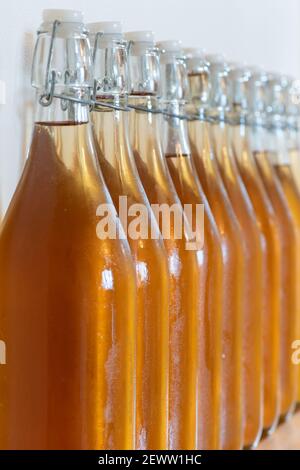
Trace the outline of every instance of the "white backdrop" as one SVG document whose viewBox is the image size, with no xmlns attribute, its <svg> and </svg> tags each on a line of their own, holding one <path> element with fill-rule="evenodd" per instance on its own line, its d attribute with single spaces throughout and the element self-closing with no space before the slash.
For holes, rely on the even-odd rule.
<svg viewBox="0 0 300 470">
<path fill-rule="evenodd" d="M 181 0 L 151 0 L 147 2 L 140 0 L 2 0 L 1 8 L 0 51 L 0 79 L 6 83 L 6 104 L 0 104 L 0 181 L 2 210 L 5 210 L 18 180 L 26 155 L 31 129 L 33 92 L 30 86 L 30 70 L 35 33 L 41 19 L 41 10 L 45 8 L 75 8 L 84 10 L 86 22 L 102 20 L 123 20 L 124 30 L 151 29 L 155 31 L 158 40 L 169 39 L 182 39 L 186 47 L 194 45 L 205 48 L 210 52 L 223 52 L 229 59 L 245 61 L 250 64 L 256 64 L 274 70 L 300 77 L 300 0 Z"/>
</svg>

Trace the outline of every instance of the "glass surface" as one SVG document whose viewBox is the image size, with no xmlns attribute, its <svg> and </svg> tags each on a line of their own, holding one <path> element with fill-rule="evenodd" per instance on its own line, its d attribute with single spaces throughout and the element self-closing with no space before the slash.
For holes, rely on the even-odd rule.
<svg viewBox="0 0 300 470">
<path fill-rule="evenodd" d="M 35 126 L 29 155 L 22 177 L 5 218 L 0 235 L 1 296 L 0 309 L 0 336 L 7 342 L 8 362 L 0 376 L 0 449 L 128 449 L 133 447 L 133 432 L 135 324 L 135 290 L 134 273 L 127 242 L 118 240 L 98 240 L 96 233 L 97 222 L 96 210 L 100 203 L 111 202 L 98 169 L 91 131 L 88 123 L 60 122 L 37 122 Z"/>
<path fill-rule="evenodd" d="M 243 126 L 236 125 L 232 130 L 232 147 L 239 171 L 252 203 L 260 233 L 264 241 L 263 293 L 263 307 L 262 311 L 263 325 L 263 367 L 264 383 L 263 426 L 266 431 L 273 431 L 279 419 L 279 340 L 280 330 L 279 326 L 281 289 L 280 285 L 281 279 L 281 266 L 280 235 L 275 214 L 268 195 L 265 189 L 249 145 L 248 129 Z"/>
<path fill-rule="evenodd" d="M 257 165 L 275 212 L 280 233 L 281 245 L 280 249 L 282 254 L 281 261 L 281 302 L 280 325 L 280 416 L 283 418 L 290 414 L 294 409 L 296 398 L 296 374 L 295 367 L 291 360 L 291 345 L 295 338 L 295 326 L 297 311 L 297 229 L 282 188 L 272 163 L 274 156 L 272 152 L 264 151 L 256 151 L 254 154 Z"/>
<path fill-rule="evenodd" d="M 136 374 L 136 449 L 166 449 L 168 436 L 167 420 L 168 416 L 168 370 L 169 350 L 169 279 L 167 259 L 162 240 L 158 235 L 157 239 L 149 237 L 136 240 L 128 238 L 136 269 L 137 291 L 137 351 Z M 141 184 L 129 144 L 128 125 L 128 113 L 121 111 L 111 111 L 93 112 L 94 131 L 98 144 L 98 153 L 100 165 L 104 178 L 116 207 L 119 207 L 119 196 L 127 196 L 128 209 L 133 204 L 143 204 L 147 209 L 149 224 L 154 217 L 150 208 L 146 194 Z M 129 216 L 128 223 L 132 220 Z"/>
<path fill-rule="evenodd" d="M 199 335 L 199 320 L 203 311 L 204 295 L 202 289 L 203 278 L 199 268 L 202 264 L 202 259 L 198 260 L 195 252 L 186 250 L 187 237 L 176 239 L 173 219 L 171 219 L 170 239 L 165 239 L 164 243 L 168 258 L 170 290 L 170 320 L 169 402 L 169 449 L 196 449 L 196 419 L 197 389 L 197 367 L 198 359 L 197 354 Z M 131 138 L 136 164 L 141 180 L 151 204 L 166 204 L 170 206 L 176 203 L 182 212 L 179 199 L 172 182 L 163 156 L 157 129 L 157 116 L 148 113 L 138 111 L 131 114 Z M 162 230 L 162 218 L 160 217 L 159 224 Z M 135 98 L 133 103 L 138 103 Z"/>
<path fill-rule="evenodd" d="M 292 332 L 293 342 L 299 340 L 300 326 L 300 291 L 299 287 L 300 277 L 300 194 L 297 185 L 295 181 L 293 172 L 290 164 L 276 164 L 274 167 L 276 174 L 282 186 L 289 209 L 292 214 L 294 223 L 295 223 L 297 231 L 297 244 L 296 263 L 297 261 L 296 270 L 296 316 L 294 328 L 294 331 Z M 293 365 L 294 373 L 297 377 L 296 391 L 298 403 L 300 400 L 300 376 L 298 370 L 299 366 Z"/>
<path fill-rule="evenodd" d="M 224 288 L 222 336 L 222 366 L 221 389 L 221 424 L 220 445 L 221 449 L 240 449 L 243 445 L 242 396 L 242 320 L 244 316 L 243 303 L 245 284 L 245 272 L 244 249 L 240 228 L 234 213 L 221 177 L 216 160 L 211 148 L 209 137 L 208 123 L 196 120 L 189 122 L 189 131 L 192 147 L 192 155 L 197 173 L 215 219 L 222 242 L 224 277 Z"/>
<path fill-rule="evenodd" d="M 197 204 L 202 204 L 204 208 L 204 242 L 203 249 L 198 251 L 197 256 L 200 261 L 199 265 L 202 281 L 200 287 L 200 291 L 202 299 L 202 313 L 200 317 L 198 377 L 198 398 L 197 417 L 198 421 L 197 442 L 197 448 L 204 449 L 218 449 L 220 445 L 220 405 L 221 365 L 222 305 L 223 297 L 223 265 L 221 241 L 213 215 L 197 175 L 190 152 L 187 134 L 187 121 L 172 118 L 163 119 L 165 130 L 163 130 L 164 135 L 172 135 L 172 142 L 165 142 L 168 152 L 175 151 L 165 155 L 168 168 L 176 190 L 182 204 L 193 204 L 193 213 Z M 195 225 L 191 229 L 196 230 Z"/>
<path fill-rule="evenodd" d="M 238 170 L 229 141 L 229 130 L 227 124 L 221 122 L 209 126 L 212 145 L 214 153 L 217 159 L 219 168 L 227 193 L 240 226 L 244 244 L 245 268 L 245 287 L 243 299 L 243 351 L 242 355 L 243 361 L 243 395 L 244 447 L 250 448 L 256 445 L 261 437 L 262 429 L 263 370 L 262 363 L 263 279 L 264 247 L 264 241 L 260 234 L 256 220 L 256 216 L 252 204 Z"/>
</svg>

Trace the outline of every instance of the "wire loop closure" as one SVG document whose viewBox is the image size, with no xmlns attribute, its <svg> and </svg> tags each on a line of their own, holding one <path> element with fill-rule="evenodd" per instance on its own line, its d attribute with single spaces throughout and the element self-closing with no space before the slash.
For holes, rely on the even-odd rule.
<svg viewBox="0 0 300 470">
<path fill-rule="evenodd" d="M 54 98 L 69 102 L 81 104 L 89 107 L 91 111 L 99 111 L 104 108 L 112 109 L 120 111 L 128 111 L 133 110 L 155 114 L 160 114 L 166 117 L 177 119 L 190 121 L 195 120 L 201 120 L 212 124 L 220 122 L 224 122 L 232 125 L 243 124 L 255 127 L 263 127 L 271 129 L 277 126 L 275 126 L 262 120 L 258 122 L 254 119 L 245 117 L 234 119 L 227 116 L 209 116 L 206 112 L 201 112 L 194 114 L 178 114 L 167 111 L 161 108 L 153 108 L 145 106 L 130 104 L 125 105 L 98 100 L 96 95 L 97 91 L 97 81 L 95 78 L 93 87 L 90 88 L 91 92 L 89 99 L 85 99 L 60 93 L 55 93 L 56 75 L 55 70 L 50 71 L 57 29 L 61 23 L 59 20 L 54 20 L 52 28 L 51 37 L 46 67 L 45 88 L 45 92 L 40 95 L 39 100 L 40 105 L 46 107 L 51 105 Z M 93 64 L 95 61 L 96 51 L 99 40 L 103 34 L 102 32 L 96 32 L 93 54 Z M 131 42 L 129 42 L 127 51 L 131 46 Z M 285 127 L 293 127 L 288 125 Z"/>
<path fill-rule="evenodd" d="M 96 98 L 97 82 L 95 79 L 90 99 L 84 99 L 67 95 L 63 93 L 55 93 L 56 75 L 55 70 L 50 71 L 53 54 L 54 44 L 58 27 L 62 22 L 55 20 L 52 27 L 51 37 L 46 67 L 45 88 L 45 92 L 40 95 L 39 100 L 40 105 L 46 107 L 51 105 L 54 97 L 62 100 L 89 106 L 91 110 L 97 111 L 101 108 L 106 108 L 125 111 L 129 111 L 129 107 L 98 100 Z M 93 59 L 94 61 L 97 43 L 102 34 L 97 32 L 95 40 L 95 46 L 93 54 Z"/>
<path fill-rule="evenodd" d="M 55 70 L 50 71 L 54 47 L 54 42 L 56 37 L 57 29 L 61 23 L 59 20 L 54 20 L 52 28 L 51 37 L 46 67 L 45 88 L 45 92 L 40 95 L 39 100 L 40 105 L 44 107 L 50 106 L 55 98 L 65 101 L 81 104 L 89 107 L 91 111 L 101 111 L 101 108 L 106 108 L 121 111 L 129 111 L 133 109 L 138 111 L 147 112 L 154 114 L 161 114 L 167 117 L 190 120 L 188 115 L 175 114 L 158 108 L 157 109 L 131 104 L 121 105 L 97 99 L 96 95 L 97 91 L 97 81 L 95 78 L 93 86 L 91 89 L 91 95 L 90 99 L 85 99 L 60 93 L 55 93 L 56 78 L 56 74 Z M 93 52 L 93 63 L 95 60 L 97 45 L 103 33 L 98 31 L 95 36 L 95 40 Z M 130 48 L 130 44 L 128 44 L 128 48 Z"/>
</svg>

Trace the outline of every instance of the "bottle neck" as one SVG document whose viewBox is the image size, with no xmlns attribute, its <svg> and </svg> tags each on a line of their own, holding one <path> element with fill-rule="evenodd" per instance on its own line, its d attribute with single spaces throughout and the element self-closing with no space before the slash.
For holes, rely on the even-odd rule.
<svg viewBox="0 0 300 470">
<path fill-rule="evenodd" d="M 209 90 L 208 105 L 206 112 L 207 117 L 216 121 L 225 119 L 226 115 L 229 110 L 228 105 L 228 75 L 224 64 L 220 63 L 220 64 L 210 64 Z"/>
<path fill-rule="evenodd" d="M 161 94 L 161 109 L 166 113 L 162 115 L 162 142 L 163 152 L 166 157 L 186 155 L 190 155 L 190 148 L 188 138 L 187 121 L 174 116 L 184 116 L 186 113 L 186 103 L 188 87 L 188 78 L 186 64 L 185 60 L 179 57 L 180 53 L 173 52 L 167 52 L 161 55 L 161 63 L 160 70 L 161 78 L 160 82 Z"/>
<path fill-rule="evenodd" d="M 273 148 L 272 138 L 270 130 L 260 125 L 249 126 L 249 141 L 250 147 L 252 152 L 257 153 L 272 152 Z"/>
<path fill-rule="evenodd" d="M 159 92 L 160 77 L 159 56 L 157 49 L 152 42 L 131 42 L 129 45 L 128 64 L 129 74 L 129 94 L 133 96 L 156 96 Z"/>
<path fill-rule="evenodd" d="M 128 104 L 140 109 L 135 109 L 130 114 L 130 140 L 132 147 L 140 153 L 143 159 L 148 160 L 144 162 L 150 164 L 153 160 L 161 157 L 161 137 L 160 132 L 161 114 L 154 112 L 159 109 L 158 100 L 151 96 L 145 96 L 131 95 L 128 100 Z M 149 153 L 148 149 L 152 149 Z"/>
<path fill-rule="evenodd" d="M 70 194 L 78 194 L 84 190 L 86 198 L 87 193 L 98 197 L 101 193 L 104 197 L 104 187 L 102 178 L 98 168 L 97 159 L 93 136 L 91 126 L 87 123 L 73 125 L 43 122 L 35 124 L 28 159 L 28 164 L 31 169 L 31 173 L 39 176 L 34 180 L 38 181 L 43 173 L 48 176 L 50 186 L 55 184 L 58 191 L 62 184 Z"/>
<path fill-rule="evenodd" d="M 239 69 L 234 69 L 229 73 L 228 94 L 228 111 L 227 116 L 228 120 L 234 128 L 238 127 L 242 132 L 243 127 L 246 123 L 248 110 L 248 99 L 247 88 L 249 80 L 249 74 L 247 70 Z"/>
<path fill-rule="evenodd" d="M 283 129 L 287 126 L 288 122 L 285 112 L 286 112 L 286 91 L 287 83 L 285 79 L 277 78 L 273 79 L 271 78 L 267 83 L 266 87 L 267 105 L 267 117 L 268 123 L 276 129 L 279 128 Z"/>
<path fill-rule="evenodd" d="M 178 155 L 178 156 L 191 154 L 188 136 L 187 120 L 172 116 L 170 115 L 180 116 L 185 114 L 185 103 L 173 101 L 164 103 L 163 108 L 169 115 L 162 115 L 162 142 L 163 152 L 166 157 Z"/>
<path fill-rule="evenodd" d="M 135 161 L 142 179 L 145 188 L 150 201 L 155 203 L 160 202 L 178 203 L 174 187 L 168 171 L 166 160 L 163 153 L 161 142 L 161 130 L 162 118 L 161 114 L 153 113 L 144 111 L 134 110 L 130 115 L 131 144 L 135 155 Z M 138 97 L 129 97 L 129 103 L 137 106 L 158 108 L 158 104 L 156 99 L 150 96 Z"/>
<path fill-rule="evenodd" d="M 68 100 L 62 100 L 54 97 L 50 105 L 46 106 L 41 105 L 39 101 L 39 91 L 37 94 L 35 109 L 35 122 L 42 123 L 49 123 L 74 124 L 89 123 L 89 107 L 80 103 L 73 102 Z"/>
<path fill-rule="evenodd" d="M 247 115 L 247 122 L 251 125 L 255 127 L 265 126 L 267 123 L 267 116 L 266 112 L 267 108 L 267 102 L 265 80 L 265 76 L 258 76 L 254 74 L 250 78 L 246 85 L 246 90 L 248 106 Z M 258 134 L 262 134 L 262 132 L 258 131 Z"/>
<path fill-rule="evenodd" d="M 102 110 L 92 112 L 92 118 L 94 129 L 96 139 L 100 149 L 102 158 L 106 160 L 112 168 L 119 172 L 124 163 L 128 165 L 131 159 L 130 145 L 129 140 L 128 115 L 129 113 L 125 111 L 113 110 Z"/>
<path fill-rule="evenodd" d="M 225 160 L 225 165 L 229 165 L 230 168 L 234 163 L 232 157 L 232 150 L 230 144 L 230 132 L 229 134 L 230 127 L 225 121 L 220 121 L 215 123 L 208 125 L 209 132 L 209 136 L 211 143 L 211 147 L 215 156 L 220 163 L 223 163 L 223 160 Z"/>
<path fill-rule="evenodd" d="M 250 132 L 249 126 L 248 126 L 243 122 L 238 122 L 233 125 L 230 126 L 229 132 L 231 140 L 233 144 L 238 143 L 239 146 L 243 143 L 241 142 L 246 142 L 249 138 L 249 130 Z"/>
<path fill-rule="evenodd" d="M 238 123 L 230 126 L 228 132 L 229 140 L 229 144 L 232 150 L 232 152 L 238 162 L 239 161 L 241 163 L 245 161 L 250 162 L 252 161 L 249 143 L 250 136 L 249 135 L 249 127 L 243 123 Z"/>
<path fill-rule="evenodd" d="M 92 172 L 97 172 L 95 144 L 91 127 L 89 123 L 89 110 L 88 106 L 57 98 L 53 98 L 51 104 L 47 106 L 42 106 L 39 101 L 40 94 L 38 89 L 37 93 L 35 109 L 35 128 L 31 147 L 36 147 L 39 141 L 39 152 L 30 152 L 33 157 L 44 157 L 49 155 L 47 149 L 51 149 L 52 158 L 58 159 L 67 168 L 72 171 L 79 170 L 86 164 L 86 176 Z M 42 151 L 43 145 L 45 149 Z"/>
<path fill-rule="evenodd" d="M 209 159 L 210 161 L 212 154 L 211 147 L 211 143 L 209 134 L 209 130 L 210 124 L 202 120 L 193 120 L 189 122 L 189 136 L 193 155 L 198 158 Z"/>
<path fill-rule="evenodd" d="M 274 165 L 286 165 L 290 164 L 289 145 L 286 128 L 281 126 L 275 126 L 270 130 L 268 132 L 268 136 L 269 151 L 271 155 L 271 160 Z"/>
<path fill-rule="evenodd" d="M 289 126 L 286 130 L 286 132 L 285 132 L 288 149 L 289 151 L 291 150 L 295 150 L 299 149 L 300 145 L 300 143 L 299 130 L 294 126 Z"/>
<path fill-rule="evenodd" d="M 96 97 L 105 98 L 109 99 L 115 97 L 115 101 L 120 97 L 125 97 L 128 90 L 128 73 L 127 50 L 127 44 L 120 35 L 115 36 L 108 34 L 103 34 L 96 42 L 94 45 L 94 55 L 93 70 L 94 78 L 96 81 Z"/>
<path fill-rule="evenodd" d="M 32 85 L 37 91 L 37 97 L 35 121 L 42 123 L 56 122 L 65 123 L 88 123 L 89 111 L 87 106 L 76 102 L 76 100 L 89 100 L 92 83 L 92 60 L 90 46 L 86 29 L 82 23 L 72 22 L 55 22 L 53 23 L 43 23 L 39 31 L 35 47 L 32 68 Z M 54 98 L 53 95 L 66 96 L 73 101 Z"/>
<path fill-rule="evenodd" d="M 209 75 L 207 70 L 204 70 L 200 72 L 194 72 L 192 71 L 188 73 L 189 91 L 192 103 L 198 108 L 207 106 L 208 101 L 210 94 L 210 89 L 211 83 L 210 85 Z"/>
</svg>

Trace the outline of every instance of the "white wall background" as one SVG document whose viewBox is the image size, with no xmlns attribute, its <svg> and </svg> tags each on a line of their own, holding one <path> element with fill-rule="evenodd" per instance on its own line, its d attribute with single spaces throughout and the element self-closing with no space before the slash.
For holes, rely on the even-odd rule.
<svg viewBox="0 0 300 470">
<path fill-rule="evenodd" d="M 124 30 L 151 29 L 155 31 L 158 40 L 180 38 L 186 46 L 194 45 L 205 48 L 210 52 L 223 52 L 229 59 L 245 61 L 250 64 L 256 64 L 274 70 L 300 77 L 300 0 L 148 0 L 50 0 L 2 0 L 1 5 L 0 52 L 0 79 L 6 83 L 6 104 L 0 106 L 0 190 L 2 210 L 6 209 L 22 169 L 30 138 L 33 91 L 30 86 L 30 70 L 35 33 L 41 19 L 41 10 L 45 8 L 71 8 L 84 10 L 86 22 L 101 20 L 123 20 Z"/>
</svg>

